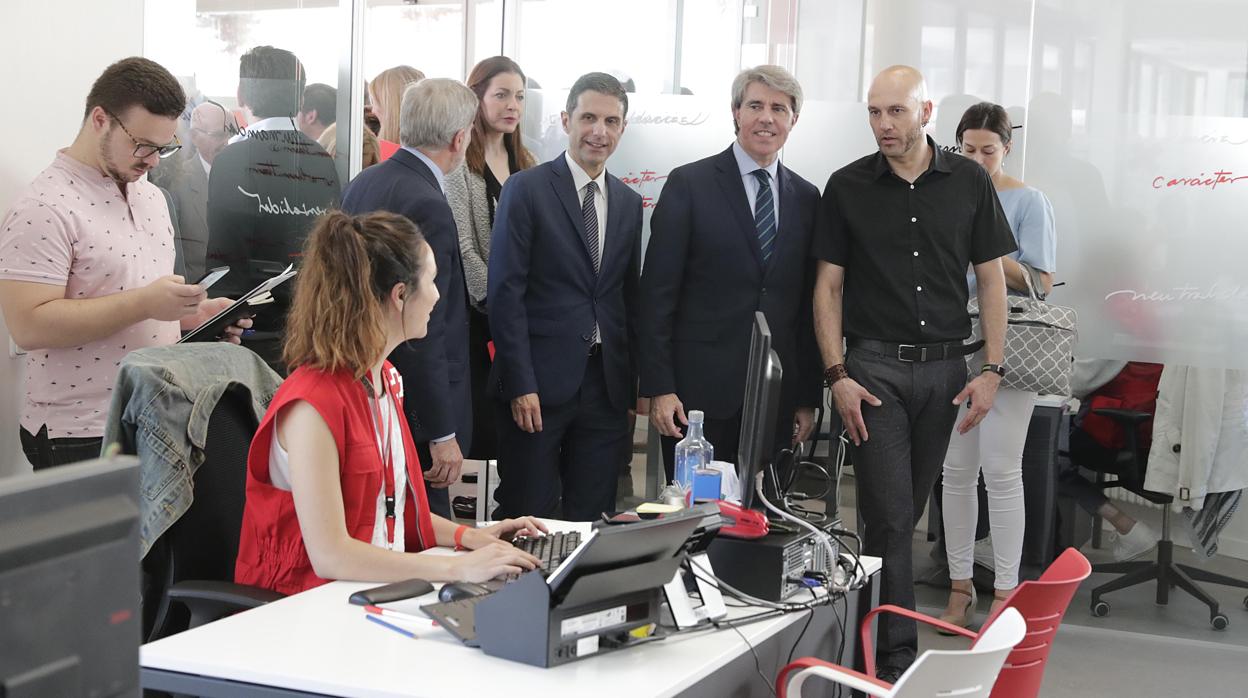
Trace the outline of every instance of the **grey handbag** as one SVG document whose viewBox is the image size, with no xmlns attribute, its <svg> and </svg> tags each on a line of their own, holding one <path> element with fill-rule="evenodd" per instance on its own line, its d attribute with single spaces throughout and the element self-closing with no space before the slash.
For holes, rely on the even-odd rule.
<svg viewBox="0 0 1248 698">
<path fill-rule="evenodd" d="M 1071 392 L 1071 377 L 1073 369 L 1073 350 L 1077 337 L 1077 314 L 1073 308 L 1046 303 L 1044 293 L 1036 290 L 1040 285 L 1037 272 L 1027 264 L 1021 264 L 1028 289 L 1028 297 L 1007 296 L 1008 312 L 1005 339 L 1005 365 L 1008 371 L 1001 384 L 1016 389 L 1046 395 L 1070 396 Z M 978 298 L 972 298 L 967 306 L 972 323 L 972 334 L 967 343 L 981 339 Z M 969 372 L 977 375 L 979 367 L 969 365 L 976 360 L 973 355 L 967 357 Z"/>
</svg>

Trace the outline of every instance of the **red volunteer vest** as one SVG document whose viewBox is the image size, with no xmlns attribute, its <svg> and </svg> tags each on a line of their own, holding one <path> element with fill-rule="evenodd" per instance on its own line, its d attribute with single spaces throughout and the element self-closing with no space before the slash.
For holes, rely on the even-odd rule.
<svg viewBox="0 0 1248 698">
<path fill-rule="evenodd" d="M 301 399 L 310 403 L 327 423 L 337 446 L 347 534 L 363 542 L 371 542 L 376 516 L 376 500 L 384 484 L 382 460 L 372 422 L 370 402 L 363 384 L 346 371 L 332 373 L 300 367 L 285 380 L 273 399 L 251 445 L 247 467 L 246 495 L 234 581 L 290 595 L 331 581 L 316 575 L 304 544 L 291 492 L 274 487 L 269 479 L 269 457 L 277 413 L 286 405 Z M 406 551 L 415 552 L 436 545 L 420 465 L 406 419 L 400 419 L 409 485 L 406 492 L 404 530 Z M 403 412 L 402 382 L 398 373 L 387 361 L 381 370 L 402 416 Z"/>
</svg>

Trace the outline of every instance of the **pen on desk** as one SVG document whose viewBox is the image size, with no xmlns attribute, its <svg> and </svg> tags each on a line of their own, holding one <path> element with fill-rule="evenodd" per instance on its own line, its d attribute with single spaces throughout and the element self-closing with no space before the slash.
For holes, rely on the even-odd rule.
<svg viewBox="0 0 1248 698">
<path fill-rule="evenodd" d="M 423 617 L 398 611 L 383 608 L 373 605 L 364 606 L 367 613 L 384 616 L 406 621 L 424 623 L 429 622 L 430 619 Z"/>
<path fill-rule="evenodd" d="M 418 639 L 418 636 L 413 632 L 381 619 L 377 615 L 366 615 L 366 619 L 372 622 L 394 631 L 412 639 Z"/>
</svg>

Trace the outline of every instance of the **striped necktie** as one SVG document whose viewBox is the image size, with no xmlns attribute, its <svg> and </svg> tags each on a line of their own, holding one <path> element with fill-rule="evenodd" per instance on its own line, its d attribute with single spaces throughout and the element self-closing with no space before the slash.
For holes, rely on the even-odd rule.
<svg viewBox="0 0 1248 698">
<path fill-rule="evenodd" d="M 756 199 L 754 220 L 758 236 L 763 262 L 766 263 L 774 250 L 776 234 L 776 220 L 770 175 L 766 169 L 757 169 L 752 173 L 758 181 L 759 187 Z"/>
<path fill-rule="evenodd" d="M 599 273 L 601 264 L 601 252 L 599 246 L 599 232 L 597 215 L 595 203 L 595 197 L 598 187 L 597 182 L 591 181 L 585 187 L 582 209 L 586 242 L 593 264 L 595 274 Z"/>
<path fill-rule="evenodd" d="M 598 221 L 595 203 L 595 197 L 598 187 L 597 182 L 591 181 L 585 186 L 582 210 L 586 240 L 596 276 L 600 271 L 601 263 L 601 252 L 599 244 L 599 233 Z M 600 329 L 596 322 L 592 333 L 591 344 L 597 344 L 601 342 Z"/>
</svg>

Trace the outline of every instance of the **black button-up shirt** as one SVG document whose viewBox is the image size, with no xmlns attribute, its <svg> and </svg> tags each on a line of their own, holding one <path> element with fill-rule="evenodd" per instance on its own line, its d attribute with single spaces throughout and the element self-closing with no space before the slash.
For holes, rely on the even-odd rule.
<svg viewBox="0 0 1248 698">
<path fill-rule="evenodd" d="M 832 174 L 823 193 L 812 249 L 815 257 L 845 268 L 843 300 L 843 333 L 845 337 L 914 344 L 961 340 L 969 336 L 967 269 L 970 264 L 981 264 L 1016 250 L 1015 240 L 989 177 L 980 165 L 959 155 L 942 152 L 929 136 L 927 141 L 934 154 L 927 170 L 912 184 L 894 174 L 885 157 L 879 151 L 852 163 Z"/>
</svg>

